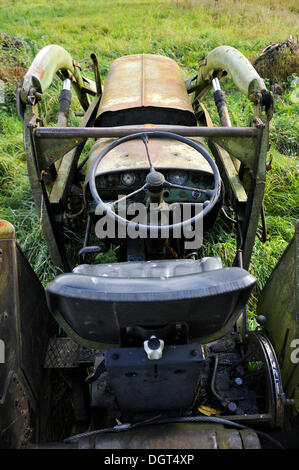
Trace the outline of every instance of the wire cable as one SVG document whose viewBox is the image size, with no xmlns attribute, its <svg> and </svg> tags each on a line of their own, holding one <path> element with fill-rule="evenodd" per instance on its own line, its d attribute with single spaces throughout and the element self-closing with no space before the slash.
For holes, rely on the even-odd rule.
<svg viewBox="0 0 299 470">
<path fill-rule="evenodd" d="M 226 419 L 215 417 L 189 416 L 191 417 L 185 417 L 169 418 L 161 419 L 154 421 L 145 422 L 139 423 L 126 423 L 109 428 L 106 428 L 98 430 L 90 431 L 72 436 L 65 439 L 64 442 L 68 443 L 76 441 L 82 438 L 98 435 L 111 432 L 121 432 L 148 425 L 161 424 L 179 423 L 196 422 L 210 422 L 223 425 L 232 427 L 238 429 L 248 429 L 253 431 L 257 434 L 266 439 L 280 449 L 284 449 L 281 443 L 266 433 L 256 430 L 244 425 Z"/>
</svg>

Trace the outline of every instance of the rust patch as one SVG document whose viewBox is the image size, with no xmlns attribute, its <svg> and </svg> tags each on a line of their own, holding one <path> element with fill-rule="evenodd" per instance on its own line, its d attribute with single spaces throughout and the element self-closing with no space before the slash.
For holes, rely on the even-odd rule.
<svg viewBox="0 0 299 470">
<path fill-rule="evenodd" d="M 198 170 L 212 173 L 211 167 L 201 154 L 194 149 L 177 141 L 170 139 L 162 139 L 151 137 L 149 139 L 149 150 L 153 164 L 156 169 L 171 169 Z M 140 169 L 145 169 L 149 168 L 144 143 L 138 139 L 121 144 L 106 155 L 98 166 L 97 175 L 113 171 L 118 171 Z M 94 160 L 105 147 L 116 139 L 99 139 L 93 146 L 91 150 L 86 173 L 86 182 L 88 181 L 88 177 L 91 166 Z M 194 138 L 193 140 L 204 146 L 203 142 L 201 138 Z"/>
<path fill-rule="evenodd" d="M 148 54 L 137 54 L 135 55 L 125 56 L 115 60 L 111 66 L 106 80 L 102 97 L 97 117 L 106 112 L 117 111 L 125 109 L 144 107 L 150 107 L 169 108 L 193 112 L 189 97 L 179 68 L 175 61 L 169 58 L 163 56 Z"/>
<path fill-rule="evenodd" d="M 46 72 L 42 69 L 38 67 L 32 66 L 31 66 L 28 72 L 30 72 L 30 73 L 38 76 L 40 80 L 42 79 L 45 73 Z"/>
<path fill-rule="evenodd" d="M 14 239 L 15 237 L 15 229 L 13 225 L 9 222 L 5 220 L 0 220 L 0 239 L 4 240 L 5 239 Z"/>
</svg>

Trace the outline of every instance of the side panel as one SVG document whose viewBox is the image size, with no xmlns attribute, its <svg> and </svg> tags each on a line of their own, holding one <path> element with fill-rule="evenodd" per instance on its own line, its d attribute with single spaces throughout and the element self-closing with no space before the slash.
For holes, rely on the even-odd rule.
<svg viewBox="0 0 299 470">
<path fill-rule="evenodd" d="M 42 365 L 50 331 L 54 324 L 53 320 L 47 309 L 43 287 L 16 243 L 14 227 L 6 221 L 0 220 L 0 337 L 4 355 L 0 359 L 0 448 L 20 448 L 31 436 L 34 425 L 35 417 L 39 410 L 43 377 L 43 370 Z"/>
<path fill-rule="evenodd" d="M 267 320 L 265 327 L 275 349 L 280 365 L 284 390 L 287 398 L 294 399 L 297 412 L 299 412 L 299 311 L 298 307 L 299 257 L 299 221 L 297 221 L 295 235 L 286 249 L 267 282 L 261 294 L 257 309 L 257 314 L 265 316 Z"/>
</svg>

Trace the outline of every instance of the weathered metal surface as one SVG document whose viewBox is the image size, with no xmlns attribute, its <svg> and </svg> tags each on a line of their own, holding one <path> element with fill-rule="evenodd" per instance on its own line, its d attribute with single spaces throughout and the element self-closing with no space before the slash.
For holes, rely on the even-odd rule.
<svg viewBox="0 0 299 470">
<path fill-rule="evenodd" d="M 60 201 L 65 202 L 65 201 L 70 183 L 77 165 L 78 160 L 82 151 L 85 141 L 84 139 L 75 149 L 68 152 L 62 159 L 61 164 L 52 188 L 50 196 L 50 203 L 54 204 L 58 204 Z M 96 110 L 99 103 L 99 97 L 96 97 L 91 104 L 80 123 L 79 127 L 85 127 L 89 125 L 95 117 Z M 48 155 L 52 155 L 51 148 L 46 150 Z"/>
<path fill-rule="evenodd" d="M 55 336 L 50 338 L 48 344 L 44 362 L 44 368 L 51 369 L 61 369 L 76 368 L 82 364 L 92 366 L 94 363 L 95 350 L 84 348 L 70 338 L 68 337 L 59 337 Z"/>
<path fill-rule="evenodd" d="M 14 227 L 6 221 L 0 220 L 0 337 L 5 346 L 5 363 L 0 365 L 0 447 L 21 447 L 29 438 L 34 424 L 33 417 L 38 412 L 43 376 L 42 362 L 49 335 L 53 326 L 53 321 L 47 307 L 43 288 L 29 264 L 16 243 Z"/>
<path fill-rule="evenodd" d="M 211 139 L 209 139 L 208 144 L 213 153 L 226 189 L 229 195 L 231 201 L 234 205 L 236 199 L 237 203 L 243 203 L 245 196 L 247 201 L 247 196 L 244 188 L 240 188 L 243 186 L 239 178 L 238 172 L 239 172 L 241 162 L 236 157 L 230 156 L 228 152 L 217 145 L 217 143 Z M 201 113 L 201 122 L 209 127 L 213 127 L 213 123 L 207 110 L 203 103 L 198 103 L 199 108 L 198 109 Z M 246 195 L 242 194 L 242 193 L 244 191 Z"/>
<path fill-rule="evenodd" d="M 170 424 L 150 425 L 140 428 L 120 433 L 108 433 L 87 438 L 81 438 L 77 445 L 81 449 L 88 449 L 92 448 L 99 449 L 237 449 L 250 448 L 261 449 L 259 439 L 255 433 L 251 434 L 241 434 L 238 430 L 232 429 L 226 429 L 221 425 L 216 424 L 180 423 Z"/>
<path fill-rule="evenodd" d="M 245 269 L 248 269 L 255 240 L 264 194 L 266 175 L 266 158 L 269 140 L 269 117 L 259 111 L 259 117 L 254 117 L 252 121 L 257 137 L 254 141 L 245 138 L 241 139 L 232 138 L 225 141 L 223 138 L 208 138 L 208 143 L 215 157 L 224 181 L 229 182 L 228 193 L 235 192 L 231 185 L 231 181 L 235 181 L 234 172 L 228 158 L 235 157 L 243 163 L 242 167 L 243 173 L 239 178 L 247 195 L 247 200 L 246 207 L 244 204 L 239 207 L 238 215 L 242 225 L 243 245 L 243 265 Z M 195 105 L 198 113 L 203 111 L 205 117 L 200 121 L 211 126 L 212 124 L 207 111 L 203 105 L 197 101 Z M 224 155 L 224 159 L 219 154 L 219 149 L 223 155 L 222 149 L 226 150 L 230 155 Z M 217 148 L 218 144 L 221 149 Z"/>
<path fill-rule="evenodd" d="M 291 345 L 292 341 L 299 338 L 299 294 L 298 290 L 299 282 L 299 221 L 297 221 L 295 235 L 284 252 L 282 256 L 268 280 L 261 294 L 257 307 L 257 314 L 266 316 L 266 330 L 270 337 L 273 344 L 280 363 L 283 384 L 287 398 L 295 398 L 297 411 L 299 412 L 299 364 L 292 360 L 291 354 L 296 350 Z"/>
<path fill-rule="evenodd" d="M 237 159 L 237 163 L 242 162 L 245 166 L 251 170 L 255 169 L 254 168 L 254 164 L 256 152 L 257 139 L 253 139 L 248 137 L 236 137 L 232 138 L 220 137 L 210 138 L 214 143 L 220 146 L 229 153 L 232 160 Z"/>
<path fill-rule="evenodd" d="M 231 123 L 227 106 L 225 95 L 221 89 L 220 86 L 218 78 L 216 78 L 212 81 L 215 92 L 214 90 L 214 100 L 217 107 L 218 113 L 220 120 L 222 126 L 227 127 L 231 127 Z M 240 161 L 238 160 L 234 157 L 228 157 L 231 158 L 235 167 L 238 172 L 240 168 Z"/>
<path fill-rule="evenodd" d="M 50 128 L 42 127 L 35 129 L 34 134 L 39 153 L 43 157 L 41 163 L 43 168 L 47 168 L 52 163 L 62 156 L 68 150 L 74 147 L 89 137 L 94 138 L 122 137 L 136 133 L 162 131 L 171 132 L 188 137 L 207 137 L 211 139 L 232 155 L 242 162 L 251 170 L 253 171 L 256 152 L 256 138 L 259 132 L 255 127 L 243 128 L 196 127 L 188 126 L 176 126 L 160 125 L 158 126 L 146 125 L 144 126 L 127 126 L 104 128 Z"/>
<path fill-rule="evenodd" d="M 247 201 L 247 195 L 243 185 L 239 178 L 238 173 L 228 153 L 216 144 L 216 145 L 209 141 L 209 145 L 212 151 L 214 156 L 222 178 L 224 182 L 227 193 L 234 207 L 239 206 L 242 204 L 244 205 Z"/>
<path fill-rule="evenodd" d="M 23 129 L 23 133 L 24 147 L 26 155 L 27 165 L 29 180 L 35 203 L 38 215 L 40 219 L 53 263 L 59 268 L 63 269 L 63 263 L 61 251 L 59 245 L 59 241 L 57 236 L 54 232 L 53 222 L 49 216 L 44 198 L 40 180 L 41 176 L 39 173 L 35 156 L 33 143 L 31 134 L 31 130 L 28 126 L 31 120 L 35 115 L 36 110 L 34 108 L 32 111 L 28 111 L 24 114 Z"/>
<path fill-rule="evenodd" d="M 121 411 L 128 410 L 132 412 L 139 412 L 150 411 L 157 412 L 169 410 L 185 410 L 191 408 L 197 388 L 199 378 L 205 367 L 205 358 L 202 346 L 197 343 L 172 346 L 166 345 L 163 350 L 163 356 L 158 360 L 145 360 L 145 352 L 143 348 L 110 348 L 105 353 L 105 366 L 108 373 L 110 382 Z M 96 403 L 94 399 L 94 406 L 100 407 L 102 402 Z M 98 384 L 93 383 L 95 389 Z M 197 351 L 196 355 L 191 353 Z M 178 369 L 182 373 L 177 373 Z"/>
<path fill-rule="evenodd" d="M 271 405 L 273 408 L 273 415 L 275 422 L 275 427 L 282 429 L 284 424 L 284 406 L 283 399 L 284 395 L 279 365 L 275 351 L 272 344 L 266 336 L 260 333 L 259 339 L 267 359 L 269 370 L 269 374 L 272 380 L 273 392 L 273 400 Z"/>
<path fill-rule="evenodd" d="M 256 414 L 234 415 L 221 415 L 221 419 L 225 419 L 248 426 L 261 425 L 263 424 L 267 426 L 273 422 L 273 417 L 271 413 L 258 413 L 260 414 Z"/>
<path fill-rule="evenodd" d="M 65 127 L 68 125 L 69 111 L 71 103 L 71 101 L 70 80 L 66 79 L 64 82 L 63 90 L 62 88 L 59 99 L 59 106 L 58 119 L 57 123 L 59 127 Z M 61 159 L 60 159 L 55 162 L 55 167 L 57 172 L 59 168 L 61 163 Z"/>
<path fill-rule="evenodd" d="M 23 99 L 25 93 L 29 93 L 31 87 L 35 87 L 37 91 L 41 93 L 45 92 L 52 82 L 55 74 L 59 70 L 67 70 L 74 74 L 73 60 L 70 54 L 66 50 L 59 46 L 55 45 L 48 45 L 39 51 L 27 72 L 23 80 L 21 95 Z"/>
<path fill-rule="evenodd" d="M 124 56 L 114 61 L 110 67 L 106 80 L 101 102 L 97 117 L 98 118 L 106 112 L 113 112 L 126 109 L 145 107 L 153 107 L 178 109 L 191 113 L 191 118 L 195 123 L 195 118 L 192 119 L 193 111 L 180 70 L 176 62 L 169 58 L 163 56 L 148 54 L 138 54 L 134 55 Z"/>
<path fill-rule="evenodd" d="M 73 368 L 77 367 L 77 362 L 79 358 L 80 352 L 80 344 L 75 343 L 71 338 L 50 338 L 47 349 L 44 365 L 45 368 Z"/>
<path fill-rule="evenodd" d="M 261 444 L 258 436 L 254 431 L 247 429 L 242 430 L 226 429 L 223 426 L 215 424 L 197 424 L 188 423 L 184 424 L 172 424 L 149 426 L 133 431 L 128 431 L 120 433 L 112 433 L 82 438 L 79 441 L 70 443 L 50 443 L 28 444 L 27 449 L 117 449 L 121 449 L 125 450 L 132 449 L 218 449 L 261 449 Z M 151 464 L 155 463 L 157 456 L 152 455 Z M 187 463 L 182 458 L 182 464 Z"/>
<path fill-rule="evenodd" d="M 257 127 L 207 127 L 189 126 L 167 125 L 157 125 L 148 124 L 141 126 L 134 126 L 102 127 L 85 128 L 71 127 L 66 128 L 52 127 L 40 127 L 35 129 L 34 134 L 36 138 L 60 139 L 69 138 L 86 138 L 117 137 L 121 137 L 137 133 L 161 131 L 177 133 L 177 134 L 188 137 L 198 137 L 247 138 L 256 138 L 259 133 Z"/>
<path fill-rule="evenodd" d="M 228 72 L 231 76 L 236 86 L 248 97 L 254 92 L 259 92 L 266 89 L 263 79 L 258 74 L 246 57 L 235 48 L 228 46 L 220 46 L 212 50 L 205 59 L 200 62 L 198 76 L 196 84 L 197 88 L 195 94 L 198 99 L 203 99 L 204 96 L 211 87 L 211 81 L 213 77 L 213 72 L 222 71 Z"/>
<path fill-rule="evenodd" d="M 33 89 L 39 93 L 44 93 L 51 84 L 55 74 L 59 71 L 63 71 L 68 74 L 69 78 L 72 78 L 75 89 L 81 104 L 85 110 L 88 106 L 88 102 L 84 88 L 85 86 L 83 78 L 79 70 L 80 68 L 73 60 L 69 53 L 63 48 L 57 45 L 48 45 L 39 51 L 26 74 L 23 81 L 20 93 L 20 97 L 24 104 L 27 104 L 27 99 Z M 90 80 L 88 80 L 89 87 L 94 93 L 96 89 L 95 83 Z"/>
<path fill-rule="evenodd" d="M 75 149 L 70 151 L 62 157 L 58 172 L 51 191 L 49 198 L 50 203 L 53 204 L 65 203 L 68 195 L 72 179 L 74 175 L 77 165 L 79 159 L 85 144 L 85 140 L 82 143 L 75 147 Z"/>
<path fill-rule="evenodd" d="M 283 400 L 284 395 L 283 391 L 282 382 L 278 361 L 273 346 L 266 335 L 262 332 L 258 331 L 250 331 L 247 335 L 247 351 L 252 352 L 249 361 L 260 363 L 263 363 L 263 371 L 260 375 L 264 382 L 262 382 L 264 399 L 265 399 L 263 413 L 270 414 L 271 416 L 271 422 L 269 423 L 272 428 L 283 428 L 284 424 L 284 416 L 285 412 Z"/>
<path fill-rule="evenodd" d="M 244 429 L 239 431 L 243 444 L 243 448 L 246 449 L 259 449 L 262 447 L 261 446 L 258 435 L 252 430 L 250 429 Z"/>
<path fill-rule="evenodd" d="M 85 139 L 80 139 L 81 147 L 80 145 L 72 152 L 65 156 L 61 164 L 50 195 L 51 201 L 49 202 L 47 194 L 42 186 L 43 182 L 41 176 L 41 171 L 49 167 L 51 162 L 45 161 L 45 156 L 55 154 L 54 161 L 63 156 L 66 149 L 69 150 L 77 145 L 77 140 L 70 142 L 68 139 L 66 148 L 58 142 L 58 150 L 57 154 L 51 145 L 46 150 L 46 155 L 44 155 L 42 150 L 38 147 L 38 142 L 32 138 L 32 129 L 30 125 L 31 120 L 36 116 L 36 106 L 32 112 L 27 111 L 24 116 L 23 130 L 24 136 L 24 144 L 26 155 L 29 179 L 39 217 L 40 217 L 44 233 L 53 263 L 62 270 L 67 269 L 67 263 L 64 256 L 63 237 L 62 227 L 54 220 L 54 214 L 50 207 L 50 202 L 57 205 L 61 202 L 65 202 L 74 173 Z M 95 98 L 83 118 L 81 125 L 91 125 L 94 119 L 99 100 L 99 98 Z M 55 215 L 58 215 L 56 210 Z"/>
<path fill-rule="evenodd" d="M 256 119 L 261 125 L 258 124 L 259 135 L 256 143 L 254 163 L 251 174 L 250 183 L 246 189 L 248 196 L 248 202 L 246 206 L 245 217 L 244 223 L 242 225 L 242 231 L 244 244 L 243 249 L 243 265 L 245 269 L 248 269 L 250 262 L 255 240 L 264 197 L 265 186 L 266 182 L 266 160 L 269 142 L 269 122 L 265 116 L 263 116 L 264 122 L 260 122 L 260 120 Z"/>
<path fill-rule="evenodd" d="M 36 148 L 39 156 L 39 160 L 40 170 L 46 170 L 50 165 L 54 163 L 76 147 L 85 142 L 87 138 L 81 137 L 72 137 L 74 138 L 52 139 L 42 139 L 34 138 Z"/>
<path fill-rule="evenodd" d="M 211 167 L 201 154 L 192 148 L 179 142 L 168 139 L 157 139 L 150 137 L 148 145 L 153 165 L 156 169 L 167 168 L 174 168 L 188 170 L 200 170 L 212 173 Z M 111 171 L 115 171 L 141 169 L 148 169 L 149 165 L 144 144 L 142 140 L 137 139 L 120 145 L 109 153 L 101 162 L 98 167 L 97 174 L 101 174 Z M 89 171 L 93 162 L 98 155 L 105 147 L 111 143 L 114 139 L 101 139 L 94 144 L 91 150 L 86 173 L 86 181 L 88 181 Z M 204 145 L 201 139 L 196 139 L 199 144 Z"/>
<path fill-rule="evenodd" d="M 101 79 L 100 75 L 99 68 L 98 60 L 96 54 L 92 53 L 90 56 L 92 60 L 93 64 L 95 78 L 95 82 L 97 95 L 101 96 L 103 91 L 102 88 Z"/>
</svg>

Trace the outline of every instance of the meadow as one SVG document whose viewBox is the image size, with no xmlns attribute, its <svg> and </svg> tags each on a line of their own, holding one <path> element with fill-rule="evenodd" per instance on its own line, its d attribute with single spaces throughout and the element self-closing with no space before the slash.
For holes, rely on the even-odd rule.
<svg viewBox="0 0 299 470">
<path fill-rule="evenodd" d="M 103 81 L 114 58 L 124 55 L 144 52 L 165 55 L 177 61 L 185 78 L 196 75 L 198 61 L 214 48 L 220 45 L 230 45 L 238 49 L 252 62 L 268 44 L 284 41 L 298 33 L 299 19 L 299 3 L 295 0 L 266 0 L 262 2 L 255 0 L 242 1 L 238 0 L 154 0 L 142 1 L 134 0 L 46 1 L 12 1 L 0 0 L 0 76 L 5 86 L 5 102 L 0 105 L 0 217 L 10 221 L 15 225 L 19 241 L 23 250 L 43 283 L 48 282 L 55 273 L 42 234 L 29 188 L 22 136 L 22 124 L 17 115 L 15 103 L 15 88 L 39 49 L 48 44 L 59 44 L 69 51 L 74 58 L 79 61 L 86 76 L 92 77 L 90 53 L 95 52 L 98 58 Z M 299 63 L 298 54 L 289 62 L 281 62 L 277 79 L 282 87 L 282 94 L 275 96 L 275 113 L 271 123 L 271 146 L 268 159 L 273 158 L 272 169 L 267 175 L 267 187 L 265 197 L 265 209 L 269 240 L 264 245 L 257 238 L 250 271 L 258 277 L 258 285 L 250 304 L 250 311 L 253 316 L 256 300 L 268 276 L 293 235 L 295 222 L 299 217 L 297 161 L 299 142 L 298 105 Z M 247 100 L 235 89 L 229 79 L 225 86 L 232 124 L 248 125 L 252 109 Z M 235 250 L 235 240 L 233 234 L 227 235 L 225 228 L 220 222 L 216 239 L 210 241 L 205 251 L 220 254 L 228 264 Z M 47 123 L 54 122 L 58 106 L 58 85 L 57 81 L 44 98 L 43 112 Z M 217 114 L 211 95 L 208 100 L 208 107 L 213 118 L 217 121 Z M 269 87 L 273 85 L 273 78 L 264 77 Z"/>
</svg>

